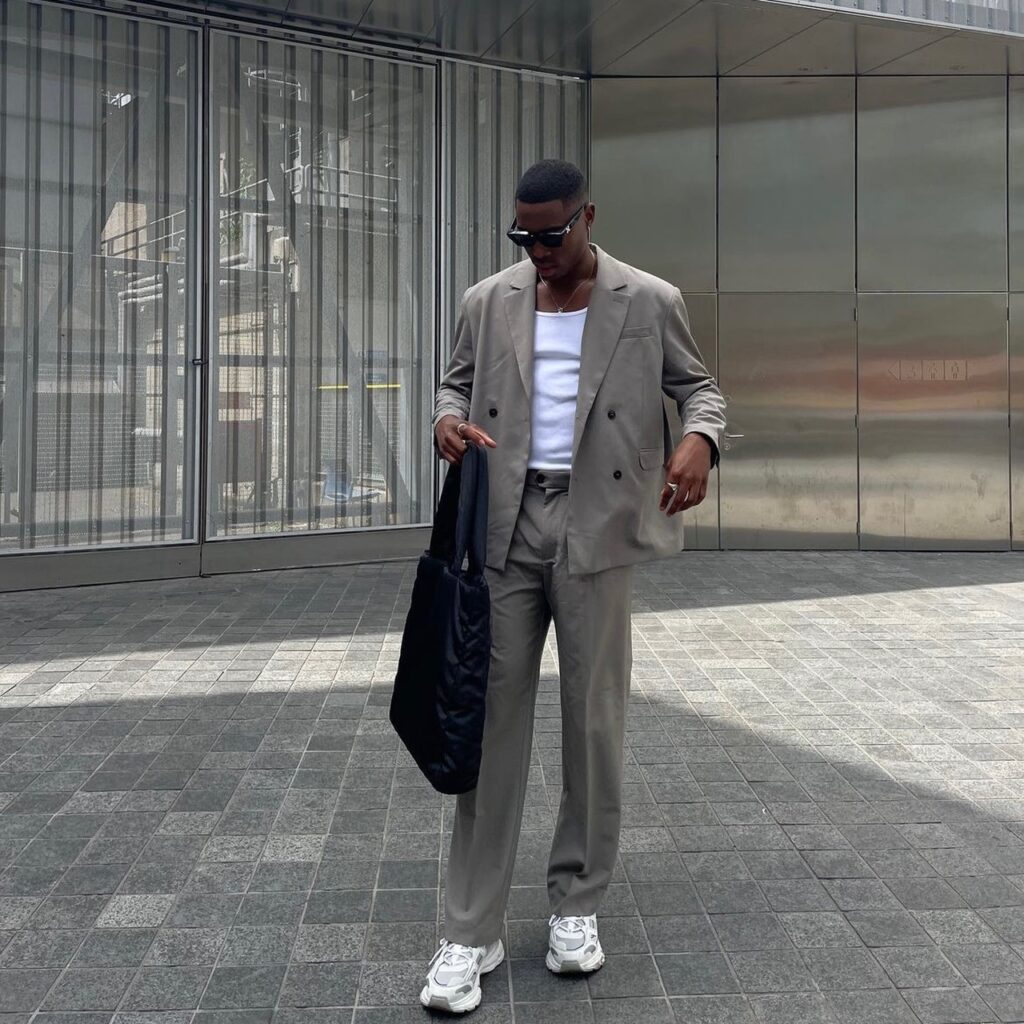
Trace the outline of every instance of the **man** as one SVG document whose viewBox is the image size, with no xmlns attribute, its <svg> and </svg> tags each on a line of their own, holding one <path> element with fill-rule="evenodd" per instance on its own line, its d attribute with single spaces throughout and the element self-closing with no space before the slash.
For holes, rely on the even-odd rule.
<svg viewBox="0 0 1024 1024">
<path fill-rule="evenodd" d="M 631 594 L 634 563 L 682 548 L 680 512 L 703 501 L 724 428 L 725 402 L 694 345 L 679 289 L 614 259 L 588 241 L 595 214 L 582 172 L 572 164 L 546 159 L 527 170 L 518 184 L 510 238 L 528 253 L 528 259 L 471 287 L 463 298 L 452 357 L 434 403 L 436 450 L 451 464 L 459 463 L 469 443 L 487 447 L 489 467 L 489 515 L 486 569 L 492 604 L 492 650 L 478 787 L 458 799 L 446 881 L 444 938 L 429 967 L 421 1003 L 456 1013 L 473 1009 L 481 1000 L 480 978 L 504 959 L 502 923 L 512 877 L 527 783 L 540 661 L 549 623 L 555 621 L 559 663 L 562 719 L 562 794 L 546 878 L 551 910 L 547 967 L 554 972 L 591 972 L 605 963 L 595 916 L 617 859 L 626 710 L 631 668 Z M 661 393 L 678 404 L 685 435 L 673 451 Z"/>
</svg>

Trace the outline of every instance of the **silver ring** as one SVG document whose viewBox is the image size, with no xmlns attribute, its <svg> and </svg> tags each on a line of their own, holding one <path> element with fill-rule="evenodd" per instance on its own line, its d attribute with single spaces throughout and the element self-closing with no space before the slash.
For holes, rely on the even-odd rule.
<svg viewBox="0 0 1024 1024">
<path fill-rule="evenodd" d="M 462 437 L 462 428 L 470 425 L 466 422 L 461 422 L 457 425 L 456 430 L 460 437 Z"/>
<path fill-rule="evenodd" d="M 667 485 L 671 490 L 674 493 L 678 491 L 678 485 L 672 482 L 668 482 Z"/>
</svg>

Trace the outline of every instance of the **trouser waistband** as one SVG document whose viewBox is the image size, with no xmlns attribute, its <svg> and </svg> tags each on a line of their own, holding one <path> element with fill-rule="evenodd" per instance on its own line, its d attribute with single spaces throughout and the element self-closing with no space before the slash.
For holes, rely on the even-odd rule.
<svg viewBox="0 0 1024 1024">
<path fill-rule="evenodd" d="M 541 488 L 547 491 L 566 491 L 569 487 L 571 471 L 567 469 L 550 470 L 546 469 L 528 469 L 526 476 L 527 485 Z"/>
</svg>

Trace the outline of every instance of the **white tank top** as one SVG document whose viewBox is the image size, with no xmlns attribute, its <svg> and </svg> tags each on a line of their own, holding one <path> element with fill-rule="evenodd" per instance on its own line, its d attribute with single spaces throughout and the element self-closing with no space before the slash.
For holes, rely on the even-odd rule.
<svg viewBox="0 0 1024 1024">
<path fill-rule="evenodd" d="M 582 337 L 587 310 L 587 309 L 567 313 L 535 312 L 532 407 L 531 412 L 531 443 L 528 467 L 536 469 L 567 469 L 571 467 L 574 426 L 578 389 Z"/>
</svg>

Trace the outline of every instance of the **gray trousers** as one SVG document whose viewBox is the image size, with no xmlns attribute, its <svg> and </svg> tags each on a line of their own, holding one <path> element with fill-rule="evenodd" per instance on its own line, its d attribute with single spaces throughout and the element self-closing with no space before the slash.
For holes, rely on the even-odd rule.
<svg viewBox="0 0 1024 1024">
<path fill-rule="evenodd" d="M 569 575 L 565 563 L 568 471 L 530 471 L 504 572 L 487 570 L 492 606 L 492 643 L 481 766 L 476 789 L 458 798 L 446 878 L 444 938 L 468 945 L 485 945 L 500 937 L 515 861 L 527 784 L 541 656 L 550 622 L 554 620 L 559 662 L 562 723 L 562 793 L 547 871 L 547 883 L 551 913 L 583 916 L 596 912 L 614 869 L 619 843 L 624 735 L 632 656 L 630 619 L 633 572 L 632 565 L 585 575 Z"/>
</svg>

